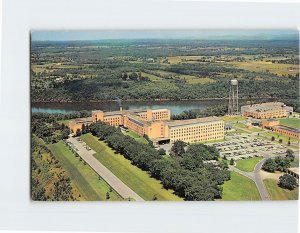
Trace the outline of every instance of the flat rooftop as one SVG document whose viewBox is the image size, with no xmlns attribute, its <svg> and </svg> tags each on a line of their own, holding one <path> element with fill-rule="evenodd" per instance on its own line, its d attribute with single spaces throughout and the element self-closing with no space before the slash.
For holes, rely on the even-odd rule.
<svg viewBox="0 0 300 233">
<path fill-rule="evenodd" d="M 130 114 L 146 113 L 147 111 L 147 109 L 131 109 L 129 110 L 115 111 L 111 111 L 105 112 L 106 111 L 97 110 L 91 111 L 94 112 L 104 112 L 104 114 L 105 116 L 109 116 L 120 115 L 128 114 L 132 113 Z M 168 111 L 170 110 L 167 109 L 149 109 L 153 112 Z"/>
<path fill-rule="evenodd" d="M 277 125 L 279 126 L 274 126 L 274 127 L 286 130 L 299 134 L 300 134 L 300 130 L 298 129 L 293 128 L 281 125 Z"/>
<path fill-rule="evenodd" d="M 166 123 L 169 127 L 173 127 L 189 125 L 196 124 L 204 123 L 217 122 L 224 122 L 224 121 L 217 117 L 206 117 L 204 118 L 198 118 L 194 119 L 180 120 L 167 121 Z"/>
<path fill-rule="evenodd" d="M 264 103 L 251 105 L 248 105 L 242 106 L 248 108 L 248 110 L 257 111 L 266 111 L 280 108 L 284 108 L 287 107 L 284 103 L 280 102 L 268 102 Z"/>
<path fill-rule="evenodd" d="M 92 123 L 92 117 L 89 117 L 85 118 L 78 118 L 70 120 L 70 122 L 77 124 L 82 123 Z"/>
<path fill-rule="evenodd" d="M 299 175 L 299 168 L 298 167 L 294 167 L 293 168 L 289 168 L 287 169 Z"/>
</svg>

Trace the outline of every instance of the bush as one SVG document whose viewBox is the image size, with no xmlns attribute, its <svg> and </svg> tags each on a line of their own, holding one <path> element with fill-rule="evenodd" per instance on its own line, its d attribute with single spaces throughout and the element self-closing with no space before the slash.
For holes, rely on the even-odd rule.
<svg viewBox="0 0 300 233">
<path fill-rule="evenodd" d="M 162 148 L 161 147 L 158 151 L 159 155 L 166 155 L 166 150 Z"/>
<path fill-rule="evenodd" d="M 279 177 L 279 181 L 278 185 L 283 188 L 287 189 L 292 190 L 296 187 L 297 187 L 297 182 L 296 178 L 295 178 L 292 176 L 288 174 L 284 174 L 284 175 Z"/>
<path fill-rule="evenodd" d="M 277 167 L 277 166 L 274 160 L 270 158 L 266 160 L 262 167 L 263 170 L 270 172 L 273 172 L 271 173 L 275 172 L 275 171 Z"/>
</svg>

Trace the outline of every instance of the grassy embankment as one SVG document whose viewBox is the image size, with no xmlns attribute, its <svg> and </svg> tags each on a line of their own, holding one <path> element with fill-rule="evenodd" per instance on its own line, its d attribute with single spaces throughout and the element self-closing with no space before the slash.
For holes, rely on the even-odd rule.
<svg viewBox="0 0 300 233">
<path fill-rule="evenodd" d="M 85 161 L 80 161 L 80 157 L 76 157 L 68 148 L 63 141 L 53 144 L 49 145 L 49 147 L 53 153 L 60 162 L 62 166 L 68 173 L 71 180 L 75 183 L 76 187 L 84 197 L 85 200 L 91 201 L 95 201 L 106 200 L 106 193 L 109 192 L 110 198 L 108 199 L 109 201 L 118 200 L 123 200 L 115 191 L 110 189 L 110 187 L 103 179 L 99 179 L 99 175 L 88 165 L 83 163 Z"/>
<path fill-rule="evenodd" d="M 280 124 L 285 126 L 290 127 L 297 129 L 300 129 L 300 119 L 298 118 L 283 118 L 285 119 L 280 119 Z"/>
<path fill-rule="evenodd" d="M 298 200 L 298 188 L 297 188 L 293 190 L 284 189 L 278 186 L 278 181 L 273 179 L 265 179 L 264 182 L 266 188 L 272 200 Z"/>
<path fill-rule="evenodd" d="M 223 195 L 222 200 L 260 200 L 260 196 L 255 184 L 253 181 L 237 173 L 232 171 L 231 174 L 231 180 L 225 182 L 223 186 Z"/>
<path fill-rule="evenodd" d="M 128 129 L 127 133 L 126 131 L 123 131 L 123 134 L 131 137 L 136 140 L 136 141 L 144 144 L 148 144 L 148 142 L 145 138 L 140 136 L 134 132 Z"/>
<path fill-rule="evenodd" d="M 159 201 L 166 200 L 178 201 L 183 200 L 172 193 L 174 191 L 164 189 L 160 182 L 160 181 L 150 177 L 148 173 L 131 164 L 132 163 L 121 155 L 116 153 L 102 141 L 100 141 L 95 137 L 90 134 L 86 134 L 81 136 L 82 140 L 86 142 L 92 149 L 96 151 L 95 158 L 97 159 L 112 172 L 129 187 L 145 200 L 152 200 L 155 195 Z"/>
<path fill-rule="evenodd" d="M 254 169 L 257 163 L 263 159 L 263 157 L 253 157 L 255 158 L 251 158 L 242 160 L 237 160 L 236 163 L 236 167 L 240 170 L 247 172 L 252 172 Z"/>
</svg>

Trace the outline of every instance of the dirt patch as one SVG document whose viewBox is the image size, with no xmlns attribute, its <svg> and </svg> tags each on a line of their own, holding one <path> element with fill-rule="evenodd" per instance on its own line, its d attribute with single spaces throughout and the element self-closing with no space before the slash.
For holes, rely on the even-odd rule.
<svg viewBox="0 0 300 233">
<path fill-rule="evenodd" d="M 279 177 L 283 175 L 285 173 L 281 172 L 278 172 L 272 173 L 261 170 L 260 173 L 262 180 L 267 179 L 272 179 L 279 180 Z"/>
</svg>

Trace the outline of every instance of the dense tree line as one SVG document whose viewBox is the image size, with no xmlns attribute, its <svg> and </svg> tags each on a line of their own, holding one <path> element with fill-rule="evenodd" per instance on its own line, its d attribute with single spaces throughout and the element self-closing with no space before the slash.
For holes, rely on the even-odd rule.
<svg viewBox="0 0 300 233">
<path fill-rule="evenodd" d="M 193 119 L 202 117 L 217 116 L 223 116 L 227 114 L 228 110 L 228 105 L 226 105 L 220 104 L 222 105 L 210 106 L 203 110 L 197 109 L 190 110 L 186 110 L 181 113 L 176 115 L 177 114 L 175 114 L 170 117 L 174 120 Z"/>
<path fill-rule="evenodd" d="M 75 118 L 85 117 L 90 116 L 90 112 L 86 111 L 80 111 L 82 112 L 77 112 L 69 114 L 60 114 L 36 113 L 32 113 L 31 122 L 31 132 L 48 143 L 54 143 L 67 138 L 70 133 L 70 131 L 69 127 L 62 123 L 57 122 L 60 120 L 65 120 Z"/>
<path fill-rule="evenodd" d="M 117 152 L 121 154 L 126 158 L 130 160 L 133 164 L 142 169 L 149 172 L 154 178 L 159 179 L 165 188 L 174 190 L 176 194 L 188 200 L 214 200 L 222 197 L 222 185 L 224 181 L 230 179 L 230 174 L 227 169 L 228 167 L 221 163 L 217 165 L 210 163 L 204 163 L 205 160 L 216 160 L 219 156 L 218 152 L 213 147 L 207 146 L 201 144 L 188 146 L 187 151 L 184 150 L 179 153 L 174 153 L 173 157 L 167 159 L 162 156 L 163 153 L 159 153 L 153 146 L 139 143 L 132 138 L 123 134 L 119 129 L 100 122 L 90 125 L 90 132 L 101 140 L 105 140 L 108 145 Z M 177 144 L 182 144 L 181 142 L 177 142 Z"/>
<path fill-rule="evenodd" d="M 42 140 L 33 135 L 31 145 L 31 194 L 32 200 L 37 201 L 64 201 L 77 200 L 73 193 L 75 191 L 72 187 L 70 178 L 66 174 L 62 168 L 59 162 L 52 153 L 46 146 Z"/>
<path fill-rule="evenodd" d="M 295 155 L 294 157 L 294 153 L 292 150 L 288 149 L 285 157 L 279 156 L 275 157 L 274 159 L 272 158 L 267 159 L 264 164 L 263 163 L 262 169 L 269 172 L 273 172 L 278 171 L 285 172 L 288 167 L 289 169 L 291 161 L 294 161 Z"/>
</svg>

